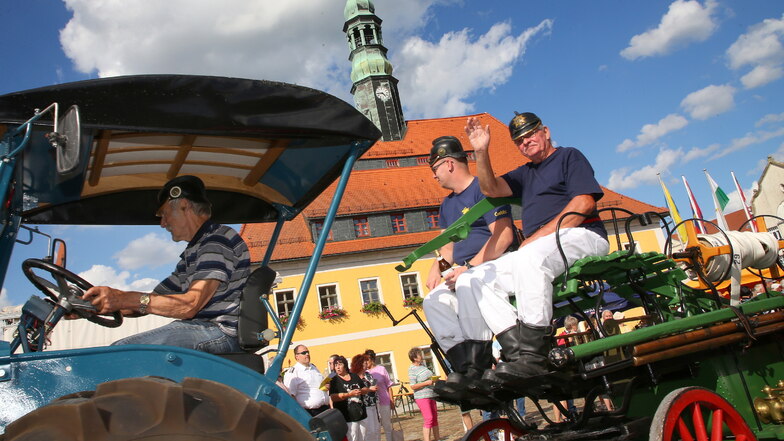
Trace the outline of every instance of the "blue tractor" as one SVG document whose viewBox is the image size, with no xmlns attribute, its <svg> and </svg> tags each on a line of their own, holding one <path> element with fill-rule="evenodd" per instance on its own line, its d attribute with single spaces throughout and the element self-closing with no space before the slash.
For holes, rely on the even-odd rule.
<svg viewBox="0 0 784 441">
<path fill-rule="evenodd" d="M 114 440 L 153 439 L 256 440 L 343 439 L 346 425 L 339 412 L 332 410 L 313 418 L 276 384 L 296 327 L 282 327 L 266 299 L 277 274 L 267 266 L 282 227 L 329 187 L 334 196 L 323 226 L 329 230 L 354 162 L 381 136 L 370 121 L 345 102 L 320 91 L 283 83 L 232 78 L 177 75 L 148 75 L 89 80 L 0 95 L 0 284 L 4 280 L 19 230 L 29 224 L 131 225 L 156 224 L 156 193 L 168 179 L 183 174 L 198 175 L 206 184 L 216 223 L 276 222 L 276 226 L 262 262 L 250 276 L 241 300 L 240 341 L 245 352 L 216 355 L 169 346 L 130 345 L 45 352 L 47 338 L 62 317 L 75 314 L 103 326 L 121 326 L 122 315 L 100 316 L 80 297 L 90 284 L 65 268 L 64 253 L 53 250 L 45 258 L 25 260 L 21 270 L 45 296 L 32 298 L 25 304 L 15 337 L 0 344 L 0 440 Z M 299 292 L 308 292 L 327 237 L 321 235 Z M 276 357 L 265 371 L 257 351 L 279 338 Z M 290 323 L 297 323 L 307 295 L 298 296 Z"/>
</svg>

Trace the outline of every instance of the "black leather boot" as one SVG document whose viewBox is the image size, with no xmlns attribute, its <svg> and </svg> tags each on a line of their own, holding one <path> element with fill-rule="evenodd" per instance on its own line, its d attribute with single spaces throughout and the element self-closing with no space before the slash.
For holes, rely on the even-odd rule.
<svg viewBox="0 0 784 441">
<path fill-rule="evenodd" d="M 455 402 L 461 401 L 465 398 L 468 385 L 479 381 L 484 370 L 492 366 L 492 342 L 467 340 L 460 343 L 449 349 L 446 353 L 446 357 L 452 367 L 453 371 L 447 377 L 447 381 L 437 381 L 433 389 L 439 397 Z"/>
<path fill-rule="evenodd" d="M 507 383 L 518 381 L 528 378 L 542 375 L 548 372 L 547 356 L 551 343 L 552 326 L 541 327 L 528 325 L 518 321 L 516 325 L 498 334 L 496 338 L 501 346 L 504 356 L 508 361 L 497 366 L 494 373 L 496 377 Z"/>
</svg>

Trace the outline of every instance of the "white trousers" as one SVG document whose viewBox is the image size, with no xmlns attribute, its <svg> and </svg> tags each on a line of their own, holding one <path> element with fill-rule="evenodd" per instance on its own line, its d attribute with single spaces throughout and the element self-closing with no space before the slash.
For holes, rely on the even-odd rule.
<svg viewBox="0 0 784 441">
<path fill-rule="evenodd" d="M 434 336 L 444 353 L 460 342 L 467 340 L 474 340 L 487 341 L 492 339 L 492 333 L 485 324 L 483 316 L 480 312 L 474 296 L 470 296 L 460 301 L 455 293 L 448 288 L 445 283 L 441 283 L 429 293 L 423 302 L 423 309 Z M 466 279 L 471 271 L 467 271 L 459 276 L 458 281 Z"/>
<path fill-rule="evenodd" d="M 367 418 L 360 421 L 360 427 L 361 439 L 364 441 L 380 441 L 380 434 L 379 415 L 376 409 L 376 406 L 367 406 L 366 410 L 367 412 Z"/>
<path fill-rule="evenodd" d="M 360 420 L 362 421 L 348 422 L 347 421 L 348 431 L 346 436 L 349 441 L 364 441 L 362 433 L 362 425 L 364 420 Z"/>
<path fill-rule="evenodd" d="M 513 327 L 518 319 L 524 323 L 536 326 L 549 326 L 553 313 L 552 308 L 553 280 L 565 270 L 563 261 L 557 247 L 555 234 L 551 234 L 526 245 L 518 250 L 477 266 L 461 274 L 456 283 L 456 293 L 451 293 L 442 283 L 428 295 L 423 304 L 428 321 L 438 342 L 444 351 L 465 340 L 490 340 L 494 335 Z M 584 257 L 592 255 L 606 255 L 610 249 L 607 240 L 595 233 L 584 228 L 569 228 L 560 231 L 561 243 L 569 265 Z M 509 300 L 510 296 L 516 296 L 516 310 Z"/>
<path fill-rule="evenodd" d="M 393 441 L 392 436 L 392 432 L 391 409 L 390 405 L 384 405 L 378 404 L 376 407 L 378 411 L 381 427 L 383 427 L 386 438 L 387 441 Z"/>
</svg>

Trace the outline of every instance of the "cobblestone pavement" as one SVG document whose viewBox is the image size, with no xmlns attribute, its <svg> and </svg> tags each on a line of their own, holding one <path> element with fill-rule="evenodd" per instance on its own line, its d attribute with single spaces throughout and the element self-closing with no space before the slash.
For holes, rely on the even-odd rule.
<svg viewBox="0 0 784 441">
<path fill-rule="evenodd" d="M 451 441 L 460 440 L 465 434 L 463 427 L 460 409 L 456 406 L 438 404 L 438 416 L 440 437 L 444 441 Z M 409 441 L 422 441 L 422 416 L 415 404 L 412 412 L 402 406 L 397 407 L 397 418 L 393 415 L 393 428 L 398 428 L 398 420 L 402 426 L 404 433 L 404 440 Z M 539 426 L 546 424 L 533 403 L 526 400 L 526 421 L 535 423 Z M 471 413 L 474 424 L 481 422 L 481 412 L 474 409 Z M 551 403 L 541 402 L 543 409 L 551 416 Z M 386 440 L 382 430 L 382 441 Z"/>
</svg>

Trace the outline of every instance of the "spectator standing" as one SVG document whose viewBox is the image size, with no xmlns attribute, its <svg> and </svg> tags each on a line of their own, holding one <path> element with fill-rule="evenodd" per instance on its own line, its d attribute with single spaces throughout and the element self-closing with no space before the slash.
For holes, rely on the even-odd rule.
<svg viewBox="0 0 784 441">
<path fill-rule="evenodd" d="M 366 441 L 380 441 L 380 435 L 379 414 L 377 408 L 378 401 L 377 396 L 378 387 L 377 382 L 373 376 L 367 370 L 369 367 L 369 356 L 363 353 L 353 357 L 351 363 L 351 372 L 357 375 L 363 380 L 368 391 L 363 397 L 363 400 L 366 408 L 367 416 L 361 423 L 362 438 Z"/>
<path fill-rule="evenodd" d="M 434 374 L 423 362 L 424 357 L 421 348 L 413 347 L 408 354 L 409 358 L 412 363 L 408 370 L 410 385 L 414 392 L 413 396 L 423 418 L 423 441 L 440 440 L 439 432 L 437 410 L 437 404 L 435 400 L 436 395 L 433 389 L 434 379 Z"/>
<path fill-rule="evenodd" d="M 392 385 L 387 369 L 383 366 L 376 364 L 376 353 L 371 349 L 367 349 L 365 353 L 369 358 L 369 366 L 367 370 L 374 378 L 378 387 L 376 394 L 378 399 L 377 408 L 379 415 L 380 425 L 384 428 L 384 432 L 386 437 L 386 441 L 393 441 L 392 437 L 391 406 L 391 399 L 389 390 Z"/>
<path fill-rule="evenodd" d="M 330 397 L 332 400 L 334 408 L 339 410 L 343 415 L 347 422 L 348 428 L 347 437 L 349 441 L 364 441 L 362 427 L 362 421 L 367 418 L 367 410 L 363 398 L 369 391 L 364 382 L 359 376 L 349 371 L 349 364 L 345 357 L 340 356 L 334 360 L 334 364 L 336 371 L 336 376 L 331 380 L 330 387 Z"/>
<path fill-rule="evenodd" d="M 329 409 L 329 397 L 327 392 L 320 389 L 322 382 L 324 378 L 318 369 L 310 362 L 311 358 L 308 348 L 304 345 L 296 345 L 293 351 L 296 363 L 285 372 L 283 382 L 285 386 L 300 405 L 313 416 L 317 415 L 325 410 Z"/>
</svg>

